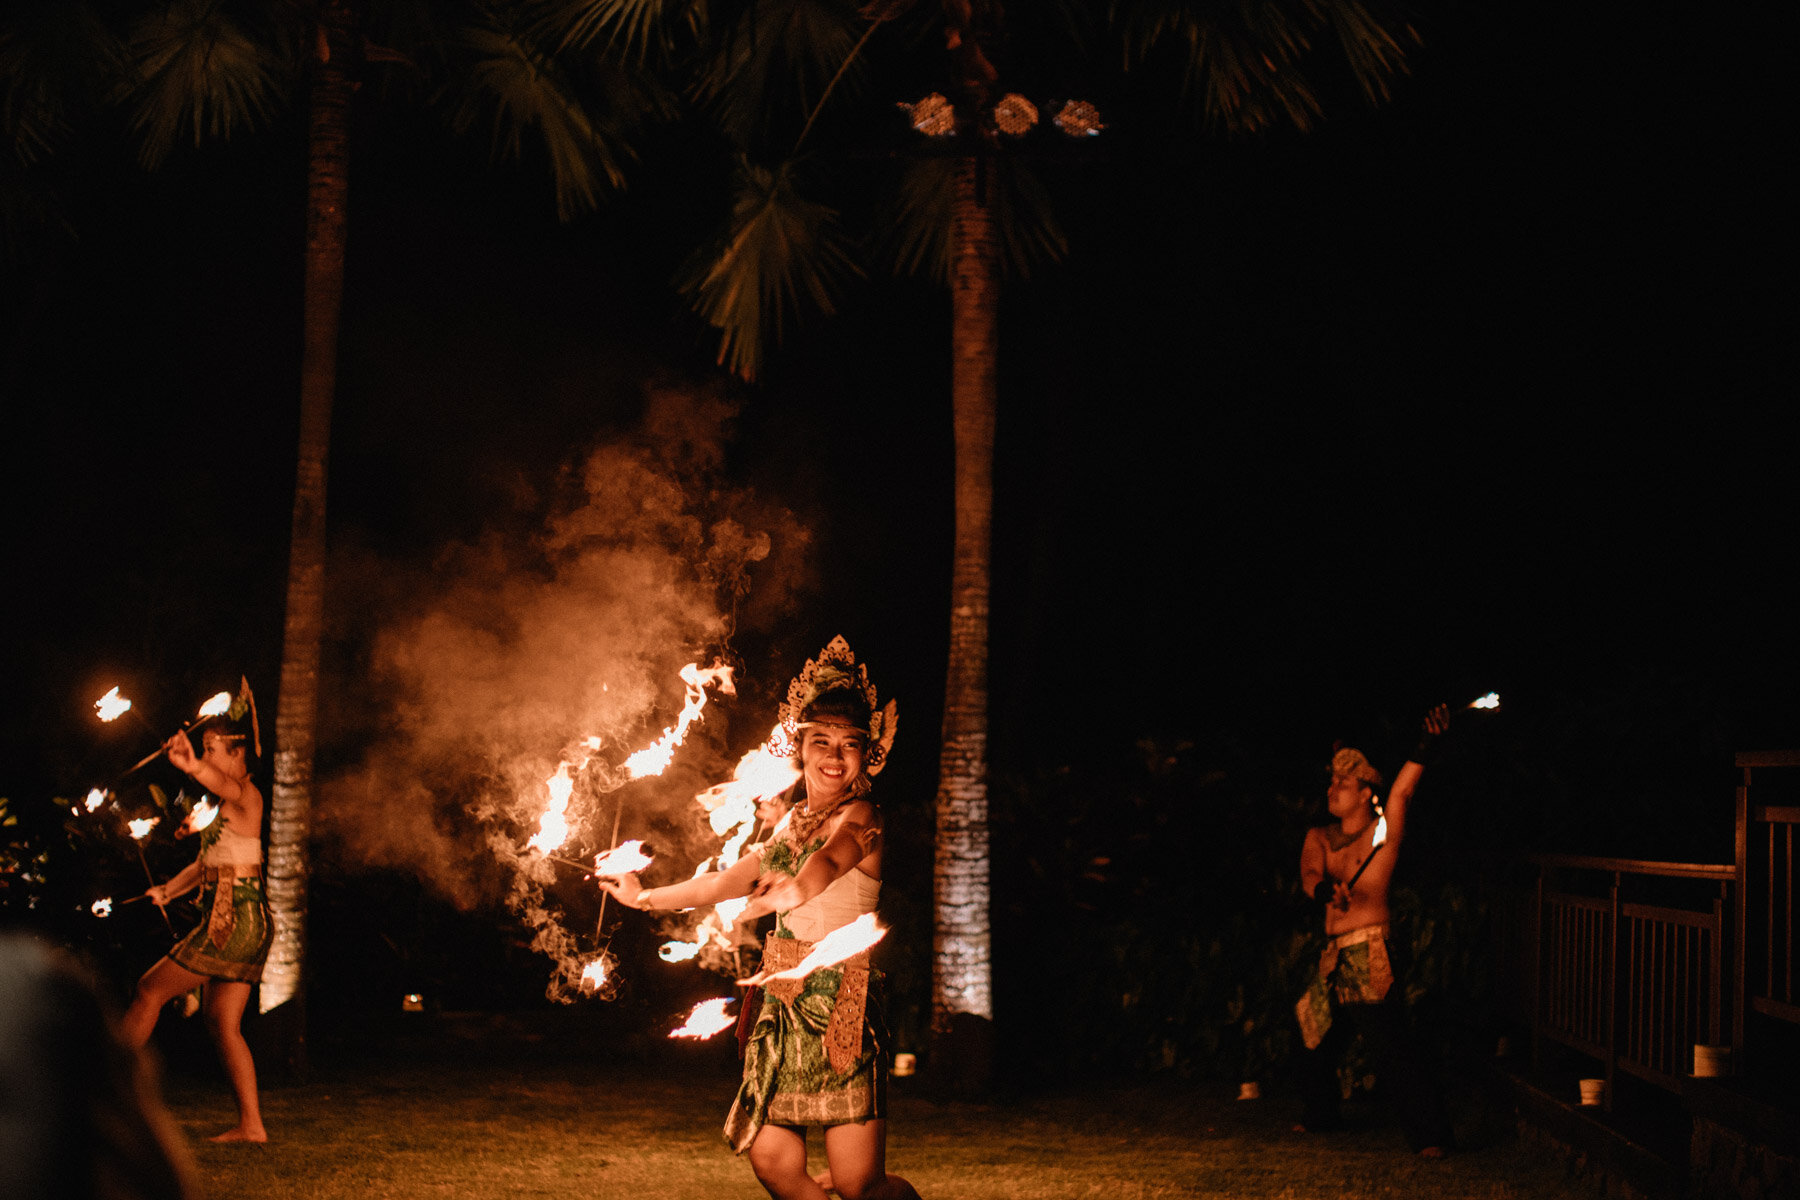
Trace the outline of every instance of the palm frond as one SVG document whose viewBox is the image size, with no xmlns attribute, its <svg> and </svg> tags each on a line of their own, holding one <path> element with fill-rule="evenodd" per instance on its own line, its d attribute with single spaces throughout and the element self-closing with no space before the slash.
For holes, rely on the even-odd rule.
<svg viewBox="0 0 1800 1200">
<path fill-rule="evenodd" d="M 1362 0 L 1112 0 L 1112 17 L 1120 36 L 1127 70 L 1159 57 L 1177 59 L 1185 92 L 1196 99 L 1206 122 L 1230 132 L 1259 132 L 1280 123 L 1305 131 L 1320 114 L 1320 104 L 1307 75 L 1308 60 L 1324 34 L 1333 34 L 1362 90 L 1372 100 L 1387 99 L 1389 81 L 1405 67 L 1401 32 L 1417 41 L 1405 23 L 1377 16 Z"/>
<path fill-rule="evenodd" d="M 1391 98 L 1391 80 L 1407 71 L 1405 57 L 1407 44 L 1418 46 L 1420 39 L 1416 29 L 1404 21 L 1380 18 L 1358 0 L 1336 0 L 1323 6 L 1325 15 L 1337 37 L 1342 51 L 1365 97 L 1372 103 L 1383 103 Z"/>
<path fill-rule="evenodd" d="M 14 5 L 0 20 L 0 131 L 20 165 L 38 163 L 72 128 L 75 110 L 87 106 L 91 98 L 103 93 L 107 82 L 126 74 L 126 51 L 85 0 L 37 0 Z"/>
<path fill-rule="evenodd" d="M 432 81 L 446 77 L 450 57 L 456 53 L 455 32 L 467 17 L 439 0 L 383 0 L 371 8 L 364 31 L 366 61 L 370 64 L 390 64 L 399 69 L 367 71 L 364 82 L 374 86 L 381 95 L 399 95 L 403 103 L 422 102 L 431 92 Z"/>
<path fill-rule="evenodd" d="M 741 147 L 751 144 L 758 134 L 792 114 L 813 111 L 826 88 L 841 75 L 852 86 L 861 74 L 860 64 L 850 62 L 867 22 L 848 0 L 759 0 L 746 6 L 735 22 L 717 38 L 715 50 L 703 66 L 694 88 L 695 99 L 712 110 L 724 133 Z"/>
<path fill-rule="evenodd" d="M 841 282 L 863 274 L 849 254 L 849 243 L 832 208 L 802 197 L 794 185 L 792 163 L 770 169 L 741 158 L 733 182 L 733 205 L 728 227 L 715 244 L 690 262 L 676 282 L 695 312 L 722 333 L 718 362 L 749 381 L 758 376 L 768 342 L 780 342 L 784 329 L 805 303 L 828 317 L 834 312 Z"/>
<path fill-rule="evenodd" d="M 940 284 L 949 285 L 954 248 L 952 236 L 955 158 L 935 156 L 912 161 L 903 173 L 896 190 L 891 219 L 884 223 L 894 231 L 892 247 L 896 270 L 903 274 L 924 274 Z M 987 201 L 1000 239 L 1003 270 L 1010 275 L 1026 279 L 1037 266 L 1062 261 L 1069 247 L 1047 190 L 1025 162 L 1013 156 L 995 156 L 981 163 Z"/>
<path fill-rule="evenodd" d="M 11 75 L 0 52 L 0 134 L 11 147 L 12 156 L 22 165 L 34 164 L 43 158 L 70 128 L 60 96 L 37 81 L 23 80 Z"/>
<path fill-rule="evenodd" d="M 645 63 L 655 54 L 668 55 L 683 41 L 698 41 L 706 31 L 708 12 L 705 0 L 544 0 L 537 18 L 548 42 L 553 43 L 559 52 L 569 50 L 586 51 L 600 43 L 610 52 L 621 52 Z"/>
<path fill-rule="evenodd" d="M 286 89 L 287 65 L 273 52 L 272 45 L 231 14 L 220 0 L 171 0 L 138 20 L 131 33 L 130 52 L 138 81 L 129 98 L 133 111 L 131 126 L 141 139 L 140 158 L 147 167 L 157 166 L 187 131 L 197 146 L 208 136 L 224 139 L 265 122 Z"/>
<path fill-rule="evenodd" d="M 1097 52 L 1107 32 L 1106 7 L 1089 0 L 1035 0 L 1029 6 L 1011 5 L 1007 10 L 1005 36 L 1007 69 L 1004 88 L 1031 94 L 1057 93 L 1073 87 L 1083 91 L 1099 65 Z"/>
<path fill-rule="evenodd" d="M 525 136 L 529 131 L 541 140 L 552 173 L 559 216 L 565 221 L 597 205 L 601 189 L 625 186 L 624 164 L 633 157 L 627 138 L 629 129 L 654 104 L 650 97 L 635 91 L 616 65 L 599 64 L 583 87 L 507 13 L 489 12 L 484 22 L 464 28 L 460 41 L 470 57 L 464 88 L 451 119 L 459 133 L 486 119 L 491 125 L 492 149 L 496 157 L 521 158 Z"/>
</svg>

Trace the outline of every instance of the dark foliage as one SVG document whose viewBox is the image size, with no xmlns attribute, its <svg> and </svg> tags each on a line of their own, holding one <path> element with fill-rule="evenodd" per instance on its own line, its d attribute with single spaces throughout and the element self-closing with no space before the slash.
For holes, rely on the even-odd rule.
<svg viewBox="0 0 1800 1200">
<path fill-rule="evenodd" d="M 1016 1077 L 1166 1073 L 1234 1082 L 1278 1077 L 1299 1044 L 1292 1008 L 1319 946 L 1319 918 L 1298 887 L 1298 851 L 1306 828 L 1322 818 L 1311 803 L 1270 789 L 1270 772 L 1210 764 L 1192 744 L 1144 741 L 1135 762 L 1110 772 L 1066 768 L 997 787 L 995 810 L 997 929 L 1000 1029 Z M 1406 997 L 1414 1017 L 1439 1033 L 1488 1024 L 1485 905 L 1462 887 L 1424 870 L 1407 872 L 1393 899 L 1396 919 L 1415 950 Z"/>
</svg>

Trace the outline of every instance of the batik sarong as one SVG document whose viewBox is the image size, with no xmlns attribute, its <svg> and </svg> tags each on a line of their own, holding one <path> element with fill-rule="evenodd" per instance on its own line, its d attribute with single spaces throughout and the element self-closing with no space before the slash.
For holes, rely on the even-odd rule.
<svg viewBox="0 0 1800 1200">
<path fill-rule="evenodd" d="M 816 970 L 801 981 L 781 981 L 762 988 L 762 1006 L 746 1043 L 743 1080 L 725 1125 L 725 1137 L 735 1153 L 746 1153 L 763 1125 L 822 1126 L 865 1121 L 886 1115 L 888 1037 L 884 1025 L 882 975 L 868 966 L 867 952 L 839 964 Z M 764 970 L 780 970 L 799 962 L 811 948 L 811 943 L 771 933 L 765 948 Z"/>
<path fill-rule="evenodd" d="M 273 938 L 259 867 L 226 867 L 205 868 L 199 900 L 201 923 L 170 951 L 170 958 L 190 971 L 213 978 L 254 983 L 259 981 Z"/>
<path fill-rule="evenodd" d="M 1383 924 L 1356 929 L 1332 937 L 1324 948 L 1307 990 L 1295 1007 L 1305 1046 L 1310 1050 L 1318 1047 L 1333 1024 L 1333 1004 L 1378 1004 L 1386 997 L 1394 978 L 1387 946 L 1388 926 Z"/>
</svg>

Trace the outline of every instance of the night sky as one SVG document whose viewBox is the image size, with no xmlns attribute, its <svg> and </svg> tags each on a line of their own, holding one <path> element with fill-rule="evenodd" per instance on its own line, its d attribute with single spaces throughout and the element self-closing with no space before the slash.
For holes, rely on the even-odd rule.
<svg viewBox="0 0 1800 1200">
<path fill-rule="evenodd" d="M 1046 165 L 1070 235 L 1069 261 L 1009 287 L 1003 315 L 992 672 L 996 775 L 1123 762 L 1149 736 L 1252 773 L 1267 790 L 1309 793 L 1334 738 L 1392 754 L 1428 703 L 1504 694 L 1462 770 L 1472 794 L 1565 811 L 1558 849 L 1684 855 L 1694 835 L 1663 820 L 1701 812 L 1707 851 L 1728 847 L 1732 750 L 1795 743 L 1800 656 L 1783 563 L 1795 547 L 1791 122 L 1789 40 L 1748 6 L 1608 14 L 1453 4 L 1426 9 L 1412 75 L 1383 110 L 1338 104 L 1315 133 L 1232 143 L 1203 135 L 1149 90 L 1103 96 L 1111 127 L 1089 158 Z M 381 595 L 341 580 L 426 578 L 449 545 L 528 534 L 564 472 L 598 445 L 638 435 L 648 387 L 720 398 L 738 406 L 722 478 L 794 513 L 813 535 L 791 606 L 750 619 L 736 647 L 761 704 L 834 633 L 844 632 L 906 714 L 891 787 L 923 801 L 934 785 L 950 533 L 947 297 L 926 282 L 877 278 L 792 333 L 756 387 L 727 380 L 667 280 L 722 210 L 716 174 L 688 163 L 683 134 L 651 141 L 626 193 L 570 225 L 558 225 L 537 163 L 507 167 L 370 92 L 361 98 L 330 499 L 335 572 L 324 765 L 351 754 L 370 705 L 363 674 Z M 172 713 L 246 672 L 273 697 L 296 420 L 302 161 L 293 113 L 255 139 L 178 157 L 161 176 L 137 173 L 120 146 L 88 149 L 69 208 L 74 240 L 44 235 L 4 286 L 9 609 L 3 794 L 83 791 L 100 771 L 138 757 L 143 731 L 95 731 L 88 705 L 113 682 Z M 1656 819 L 1605 844 L 1621 803 Z M 732 727 L 745 743 L 773 713 L 764 707 Z"/>
</svg>

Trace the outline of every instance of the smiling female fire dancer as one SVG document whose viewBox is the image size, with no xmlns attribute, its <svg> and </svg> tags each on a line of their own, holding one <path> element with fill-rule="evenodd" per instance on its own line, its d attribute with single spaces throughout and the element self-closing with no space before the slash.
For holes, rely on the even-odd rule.
<svg viewBox="0 0 1800 1200">
<path fill-rule="evenodd" d="M 765 944 L 764 969 L 774 973 L 797 965 L 823 936 L 875 910 L 882 875 L 882 822 L 867 794 L 892 745 L 896 724 L 894 703 L 876 710 L 876 691 L 840 636 L 792 682 L 770 750 L 798 758 L 802 773 L 791 809 L 765 847 L 755 847 L 730 868 L 669 886 L 644 889 L 633 874 L 601 884 L 630 907 L 648 910 L 682 909 L 751 895 L 738 921 L 744 924 L 773 911 L 778 925 Z M 742 1085 L 724 1126 L 732 1150 L 747 1155 L 760 1183 L 779 1200 L 822 1200 L 830 1186 L 845 1200 L 919 1200 L 912 1185 L 885 1167 L 886 1076 L 891 1053 L 881 1007 L 880 977 L 864 952 L 795 981 L 771 981 L 752 996 L 762 1001 L 748 1040 Z M 829 1173 L 814 1180 L 807 1175 L 806 1131 L 822 1125 Z"/>
<path fill-rule="evenodd" d="M 120 1029 L 129 1044 L 140 1047 L 148 1041 L 164 1003 L 203 985 L 205 1016 L 237 1101 L 238 1124 L 212 1141 L 267 1141 L 260 1113 L 254 1063 L 239 1026 L 254 983 L 259 980 L 273 937 L 261 880 L 263 798 L 247 772 L 246 745 L 254 726 L 254 707 L 246 685 L 230 713 L 209 718 L 198 726 L 204 752 L 197 758 L 186 733 L 178 733 L 164 746 L 170 762 L 220 799 L 218 814 L 202 832 L 198 859 L 164 884 L 150 887 L 145 894 L 159 907 L 199 886 L 202 923 L 142 976 Z"/>
<path fill-rule="evenodd" d="M 1438 736 L 1448 727 L 1448 709 L 1440 704 L 1426 715 L 1418 748 L 1397 774 L 1384 807 L 1375 792 L 1383 778 L 1360 751 L 1341 748 L 1332 759 L 1327 801 L 1333 823 L 1309 829 L 1302 846 L 1301 884 L 1324 909 L 1324 932 L 1329 938 L 1312 981 L 1296 1008 L 1307 1052 L 1302 1056 L 1301 1088 L 1305 1109 L 1301 1130 L 1320 1131 L 1340 1126 L 1337 1062 L 1359 1028 L 1369 1041 L 1384 1088 L 1396 1099 L 1404 1131 L 1415 1152 L 1440 1158 L 1454 1142 L 1429 1067 L 1404 1029 L 1403 986 L 1396 986 L 1406 947 L 1390 935 L 1389 887 L 1398 858 L 1410 802 Z"/>
</svg>

